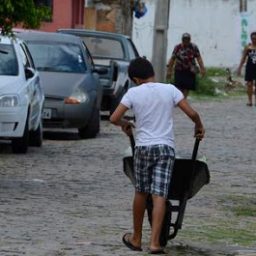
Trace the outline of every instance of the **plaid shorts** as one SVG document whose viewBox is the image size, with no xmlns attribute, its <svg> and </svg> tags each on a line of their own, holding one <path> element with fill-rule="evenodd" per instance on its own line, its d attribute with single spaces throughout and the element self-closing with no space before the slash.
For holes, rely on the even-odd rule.
<svg viewBox="0 0 256 256">
<path fill-rule="evenodd" d="M 148 193 L 156 195 L 167 198 L 168 194 L 169 185 L 171 177 L 175 156 L 174 149 L 167 145 L 154 145 L 150 146 L 136 146 L 135 150 L 134 161 L 134 167 L 136 184 L 135 185 L 136 191 L 141 192 Z"/>
</svg>

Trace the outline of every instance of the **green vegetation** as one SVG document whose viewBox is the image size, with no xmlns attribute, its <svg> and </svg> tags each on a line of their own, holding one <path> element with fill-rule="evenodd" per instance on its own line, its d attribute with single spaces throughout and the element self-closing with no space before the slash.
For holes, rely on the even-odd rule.
<svg viewBox="0 0 256 256">
<path fill-rule="evenodd" d="M 225 200 L 228 200 L 229 204 L 226 207 L 227 209 L 232 211 L 236 216 L 241 217 L 256 217 L 256 200 L 255 198 L 239 195 L 241 196 L 230 196 Z"/>
<path fill-rule="evenodd" d="M 196 91 L 193 91 L 189 94 L 192 96 L 198 98 L 213 97 L 218 98 L 231 96 L 240 95 L 245 92 L 244 88 L 243 88 L 241 83 L 235 81 L 234 84 L 229 87 L 227 79 L 228 74 L 225 68 L 219 68 L 211 67 L 206 69 L 206 74 L 203 78 L 200 74 L 197 77 L 196 84 L 197 82 L 197 87 Z M 173 79 L 166 82 L 174 83 Z M 236 78 L 233 79 L 236 80 Z"/>
<path fill-rule="evenodd" d="M 190 239 L 194 241 L 204 241 L 216 244 L 220 244 L 224 243 L 227 245 L 235 245 L 249 247 L 256 247 L 256 232 L 255 234 L 256 226 L 255 218 L 256 216 L 256 204 L 255 195 L 228 195 L 225 197 L 222 196 L 219 200 L 219 204 L 218 210 L 219 214 L 212 216 L 210 222 L 202 218 L 197 218 L 193 215 L 193 219 L 188 222 L 190 222 L 179 235 L 186 239 Z"/>
<path fill-rule="evenodd" d="M 23 26 L 21 27 L 28 28 L 39 28 L 41 21 L 45 19 L 49 19 L 50 11 L 46 6 L 36 7 L 33 0 L 1 0 L 0 11 L 0 22 L 1 34 L 7 35 L 12 33 L 12 28 L 19 24 Z"/>
</svg>

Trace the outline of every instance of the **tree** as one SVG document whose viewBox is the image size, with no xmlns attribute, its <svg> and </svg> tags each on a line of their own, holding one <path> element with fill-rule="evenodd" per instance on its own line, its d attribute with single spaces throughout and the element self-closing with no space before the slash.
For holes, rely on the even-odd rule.
<svg viewBox="0 0 256 256">
<path fill-rule="evenodd" d="M 50 14 L 50 10 L 44 6 L 37 7 L 33 0 L 0 0 L 0 22 L 1 34 L 6 35 L 12 33 L 12 28 L 19 24 L 25 28 L 36 28 L 40 27 L 40 24 L 42 20 L 49 18 Z"/>
</svg>

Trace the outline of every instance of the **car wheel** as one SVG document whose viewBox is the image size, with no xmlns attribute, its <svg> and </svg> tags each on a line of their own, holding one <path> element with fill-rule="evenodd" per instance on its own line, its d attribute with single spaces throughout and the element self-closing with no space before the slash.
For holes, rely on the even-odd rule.
<svg viewBox="0 0 256 256">
<path fill-rule="evenodd" d="M 100 111 L 96 106 L 93 111 L 92 115 L 87 125 L 87 126 L 78 129 L 80 137 L 83 139 L 90 138 L 95 138 L 98 133 L 99 133 L 100 129 Z"/>
<path fill-rule="evenodd" d="M 37 129 L 34 131 L 30 131 L 29 136 L 29 145 L 32 146 L 37 147 L 41 147 L 43 142 L 43 132 L 42 121 L 40 121 L 40 122 Z"/>
<path fill-rule="evenodd" d="M 28 118 L 27 118 L 24 130 L 23 136 L 20 138 L 16 138 L 12 139 L 12 149 L 13 153 L 26 153 L 28 149 L 29 141 L 29 137 L 28 122 Z"/>
</svg>

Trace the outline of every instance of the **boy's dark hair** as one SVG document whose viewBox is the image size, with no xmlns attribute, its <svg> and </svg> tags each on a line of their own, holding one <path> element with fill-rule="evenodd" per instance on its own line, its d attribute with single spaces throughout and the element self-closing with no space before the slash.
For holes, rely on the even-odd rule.
<svg viewBox="0 0 256 256">
<path fill-rule="evenodd" d="M 251 37 L 256 36 L 256 31 L 255 31 L 250 34 L 250 38 L 253 38 Z"/>
<path fill-rule="evenodd" d="M 134 76 L 135 77 L 142 79 L 147 79 L 154 76 L 155 74 L 153 67 L 150 61 L 149 61 L 145 58 L 139 57 L 137 58 L 132 60 L 129 65 L 128 70 L 128 74 L 130 79 L 133 80 Z"/>
</svg>

